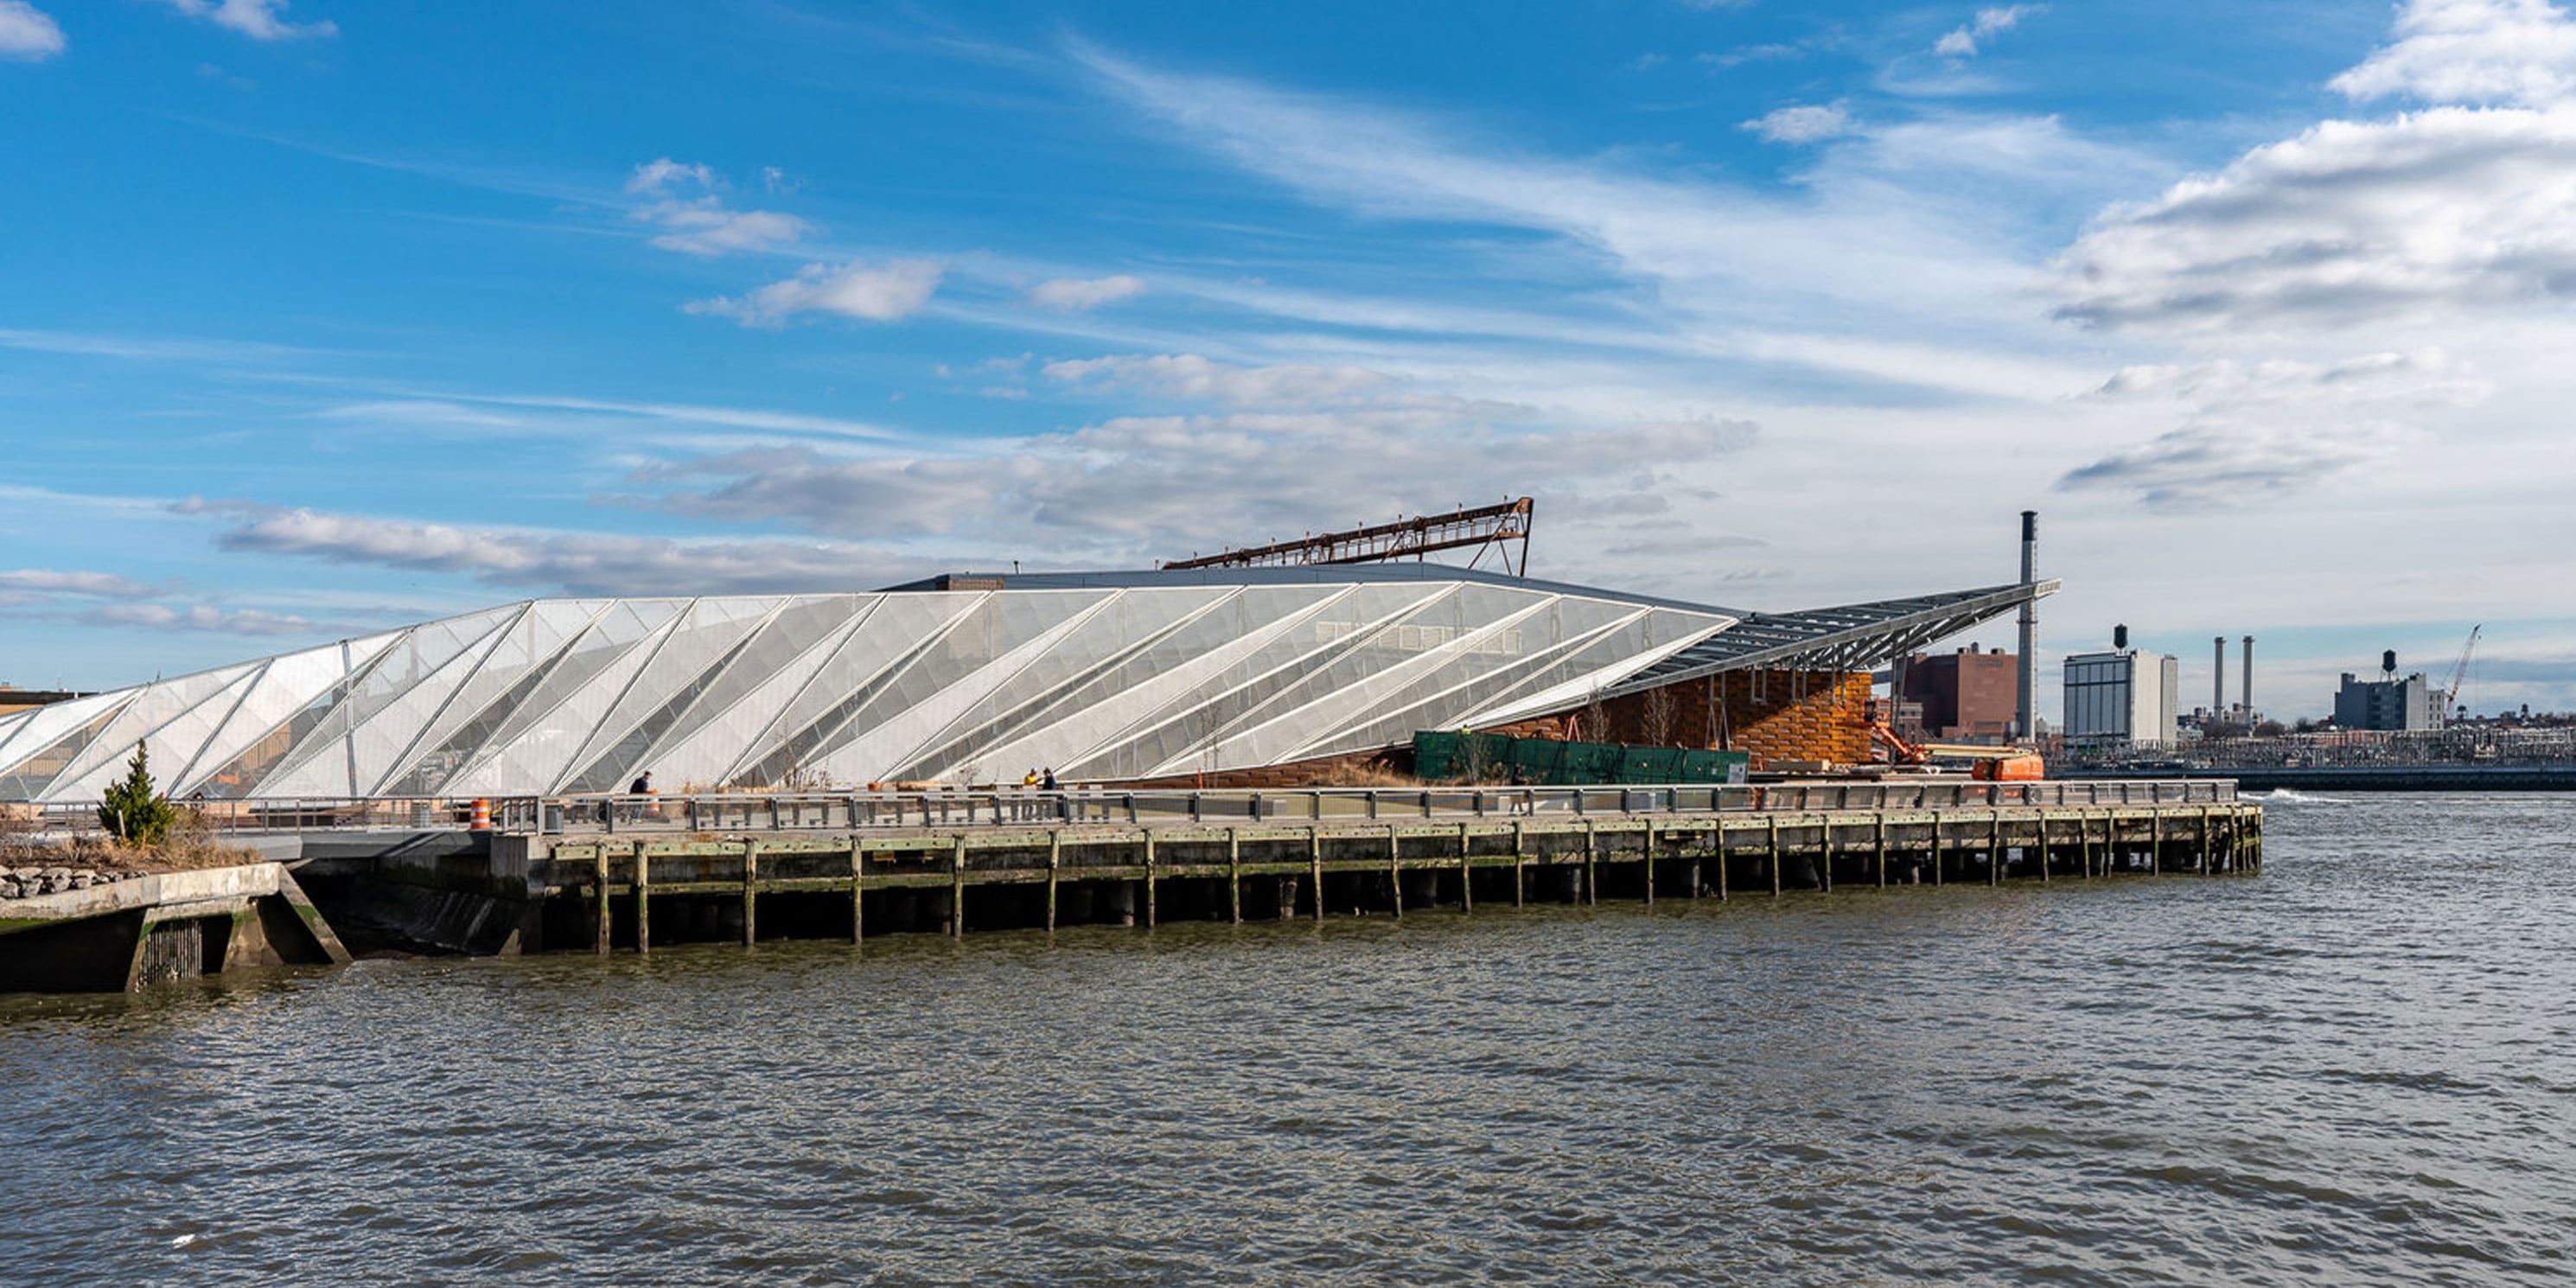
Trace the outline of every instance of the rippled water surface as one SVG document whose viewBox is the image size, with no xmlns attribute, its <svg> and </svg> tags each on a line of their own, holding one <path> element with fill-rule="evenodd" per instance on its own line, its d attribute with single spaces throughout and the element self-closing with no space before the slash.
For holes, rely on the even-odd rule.
<svg viewBox="0 0 2576 1288">
<path fill-rule="evenodd" d="M 102 999 L 0 998 L 0 1282 L 1568 1283 L 2568 1284 L 2576 1263 L 2576 797 L 2273 799 L 2264 875 L 1799 895 L 1283 924 L 893 938 L 867 945 L 700 946 L 635 956 L 387 962 Z"/>
</svg>

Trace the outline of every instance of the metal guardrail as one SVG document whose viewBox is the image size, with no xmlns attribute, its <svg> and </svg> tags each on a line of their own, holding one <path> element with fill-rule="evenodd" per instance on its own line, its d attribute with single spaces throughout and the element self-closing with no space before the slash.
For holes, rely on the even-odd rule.
<svg viewBox="0 0 2576 1288">
<path fill-rule="evenodd" d="M 1128 790 L 1076 787 L 1050 792 L 1018 787 L 888 792 L 333 798 L 183 802 L 212 834 L 474 829 L 478 805 L 492 831 L 530 835 L 792 831 L 1195 822 L 1347 822 L 1420 818 L 1738 813 L 1973 808 L 2046 808 L 2229 803 L 2237 798 L 2233 781 L 2160 779 L 2002 783 L 1935 779 L 1906 781 L 1640 786 L 1337 788 L 1254 790 Z M 0 806 L 0 823 L 31 831 L 101 832 L 94 803 Z"/>
</svg>

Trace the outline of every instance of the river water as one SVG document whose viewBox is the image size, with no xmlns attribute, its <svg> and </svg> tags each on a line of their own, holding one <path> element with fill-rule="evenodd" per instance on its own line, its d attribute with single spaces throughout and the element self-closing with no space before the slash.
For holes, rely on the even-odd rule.
<svg viewBox="0 0 2576 1288">
<path fill-rule="evenodd" d="M 0 998 L 0 1283 L 941 1283 L 2568 1284 L 2576 1268 L 2576 796 L 2272 798 L 2264 875 L 1815 894 L 1274 924 L 887 938 L 867 945 L 692 946 L 636 957 L 401 961 L 174 987 L 132 998 Z"/>
</svg>

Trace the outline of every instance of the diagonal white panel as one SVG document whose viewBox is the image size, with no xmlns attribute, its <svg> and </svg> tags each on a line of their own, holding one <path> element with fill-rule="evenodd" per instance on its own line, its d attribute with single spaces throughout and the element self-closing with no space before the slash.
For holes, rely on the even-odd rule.
<svg viewBox="0 0 2576 1288">
<path fill-rule="evenodd" d="M 882 722 L 867 720 L 867 711 L 854 718 L 850 736 L 826 753 L 821 768 L 837 781 L 877 781 L 910 757 L 942 726 L 991 692 L 1075 629 L 1106 602 L 1107 595 L 1094 592 L 1033 592 L 1026 596 L 997 596 L 995 620 L 968 619 L 942 637 L 942 649 L 916 662 L 904 678 L 935 686 L 927 691 L 898 689 L 887 695 L 903 697 L 900 707 L 888 705 Z M 1025 633 L 1051 617 L 1058 618 L 1029 638 Z"/>
</svg>

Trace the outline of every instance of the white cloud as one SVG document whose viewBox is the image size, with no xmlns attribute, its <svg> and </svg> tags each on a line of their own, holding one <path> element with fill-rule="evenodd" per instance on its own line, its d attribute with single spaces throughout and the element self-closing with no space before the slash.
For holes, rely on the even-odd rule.
<svg viewBox="0 0 2576 1288">
<path fill-rule="evenodd" d="M 1779 108 L 1758 118 L 1744 122 L 1739 128 L 1757 133 L 1767 141 L 1795 144 L 1810 143 L 1853 133 L 1856 125 L 1841 102 L 1823 105 L 1796 105 Z"/>
<path fill-rule="evenodd" d="M 632 195 L 666 195 L 675 185 L 710 189 L 718 186 L 719 180 L 710 167 L 700 163 L 683 164 L 666 157 L 636 166 L 625 186 L 625 191 Z"/>
<path fill-rule="evenodd" d="M 1212 399 L 1241 404 L 1303 405 L 1336 400 L 1390 383 L 1387 375 L 1354 366 L 1284 365 L 1245 368 L 1219 363 L 1191 353 L 1166 355 L 1122 355 L 1047 363 L 1041 370 L 1046 377 L 1069 384 L 1087 384 L 1106 389 L 1137 390 L 1178 398 Z"/>
<path fill-rule="evenodd" d="M 509 527 L 456 525 L 327 512 L 234 500 L 188 501 L 172 506 L 177 513 L 211 517 L 223 522 L 216 544 L 227 551 L 301 556 L 332 562 L 465 575 L 498 585 L 539 588 L 573 594 L 691 594 L 731 592 L 864 590 L 919 571 L 877 551 L 837 543 L 781 540 L 692 540 Z"/>
<path fill-rule="evenodd" d="M 1530 228 L 1557 236 L 1577 272 L 1598 272 L 1602 266 L 1650 289 L 1660 325 L 1685 332 L 1719 321 L 1727 334 L 1827 313 L 1838 327 L 1863 326 L 1895 335 L 2009 333 L 2012 347 L 2044 349 L 2056 345 L 2016 291 L 2031 269 L 2012 241 L 2030 221 L 2033 194 L 2064 183 L 2070 171 L 2086 182 L 2115 168 L 2104 159 L 2119 150 L 2078 138 L 2044 117 L 2013 133 L 2020 149 L 1959 164 L 1960 148 L 1948 149 L 1950 164 L 1891 175 L 1876 172 L 1881 157 L 1905 161 L 1913 153 L 1875 150 L 1868 135 L 1829 151 L 1817 175 L 1785 192 L 1641 174 L 1614 163 L 1535 157 L 1508 141 L 1469 139 L 1419 118 L 1224 79 L 1160 73 L 1078 44 L 1072 52 L 1116 93 L 1249 170 L 1275 179 L 1314 199 L 1379 217 Z M 1928 124 L 1902 137 L 1915 152 L 1944 134 L 1995 132 L 1993 118 Z"/>
<path fill-rule="evenodd" d="M 2282 358 L 2248 364 L 2230 358 L 2201 364 L 2124 367 L 2090 397 L 2173 409 L 2180 426 L 2065 473 L 2059 489 L 2129 491 L 2151 510 L 2182 510 L 2238 505 L 2316 486 L 2356 466 L 2390 460 L 2406 447 L 2424 443 L 2426 412 L 2481 403 L 2493 391 L 2440 348 L 2407 352 L 2381 352 L 2325 363 Z"/>
<path fill-rule="evenodd" d="M 1147 285 L 1142 279 L 1131 275 L 1115 275 L 1097 279 L 1054 279 L 1042 282 L 1027 292 L 1028 301 L 1035 306 L 1064 311 L 1085 311 L 1107 304 L 1129 299 L 1144 293 Z"/>
<path fill-rule="evenodd" d="M 777 250 L 796 244 L 814 231 L 812 224 L 789 214 L 763 210 L 737 210 L 726 206 L 720 191 L 724 186 L 720 177 L 704 164 L 682 164 L 665 157 L 637 166 L 626 185 L 627 194 L 650 198 L 631 212 L 634 218 L 665 230 L 651 244 L 664 249 L 705 256 Z"/>
<path fill-rule="evenodd" d="M 67 42 L 58 24 L 48 15 L 25 0 L 0 0 L 0 59 L 38 61 L 58 55 L 65 50 Z"/>
<path fill-rule="evenodd" d="M 356 402 L 324 408 L 315 414 L 328 419 L 396 424 L 417 427 L 435 426 L 476 432 L 541 429 L 550 423 L 544 418 L 488 413 L 478 408 L 501 407 L 578 417 L 579 423 L 557 425 L 566 429 L 596 428 L 620 434 L 632 433 L 635 419 L 673 426 L 707 426 L 833 439 L 893 439 L 901 436 L 898 431 L 863 421 L 765 409 L 696 404 L 640 402 L 551 395 L 449 392 Z"/>
<path fill-rule="evenodd" d="M 144 598 L 160 593 L 158 588 L 119 575 L 102 572 L 36 569 L 0 570 L 0 590 L 49 594 L 66 594 L 110 598 Z"/>
<path fill-rule="evenodd" d="M 1980 43 L 2015 27 L 2024 19 L 2044 11 L 2047 6 L 2036 4 L 2016 4 L 1979 9 L 1970 22 L 1944 35 L 1935 45 L 1934 52 L 1945 56 L 1963 58 L 1980 53 Z"/>
<path fill-rule="evenodd" d="M 2378 122 L 2327 121 L 2290 140 L 2255 148 L 2216 174 L 2184 179 L 2155 201 L 2113 208 L 2060 258 L 2061 316 L 2104 327 L 2155 325 L 2210 329 L 2270 324 L 2369 326 L 2432 309 L 2561 305 L 2576 298 L 2576 104 L 2545 109 L 2443 107 Z"/>
<path fill-rule="evenodd" d="M 328 20 L 300 24 L 287 22 L 281 13 L 289 7 L 288 0 L 163 0 L 167 5 L 185 15 L 201 18 L 257 40 L 274 41 L 313 37 L 329 37 L 337 34 L 336 24 Z"/>
<path fill-rule="evenodd" d="M 1807 50 L 1800 45 L 1784 43 L 1765 43 L 1739 47 L 1723 52 L 1705 52 L 1694 55 L 1694 61 L 1703 66 L 1719 70 L 1730 69 L 1750 63 L 1790 60 L 1803 58 Z"/>
<path fill-rule="evenodd" d="M 2564 102 L 2576 94 L 2576 27 L 2565 10 L 2545 0 L 2411 0 L 2395 22 L 2396 41 L 2332 80 L 2331 87 L 2359 101 L 2403 95 L 2432 103 L 2503 103 L 2539 106 Z"/>
<path fill-rule="evenodd" d="M 1668 470 L 1701 466 L 1752 440 L 1749 422 L 1706 417 L 1566 426 L 1522 408 L 1454 399 L 1416 398 L 1330 410 L 1114 418 L 1080 430 L 984 443 L 962 454 L 836 457 L 805 448 L 765 449 L 683 461 L 639 477 L 639 482 L 677 485 L 632 499 L 695 518 L 790 523 L 821 533 L 882 539 L 928 534 L 969 539 L 986 550 L 1041 551 L 1049 563 L 1129 563 L 1299 531 L 1318 523 L 1359 522 L 1501 497 L 1545 480 L 1551 503 L 1627 516 L 1655 512 L 1676 493 L 1662 483 Z M 1368 462 L 1365 470 L 1316 469 L 1316 461 Z"/>
<path fill-rule="evenodd" d="M 92 624 L 128 628 L 193 631 L 266 637 L 311 634 L 316 628 L 313 622 L 299 616 L 254 610 L 226 610 L 203 604 L 180 607 L 158 604 L 130 604 L 101 607 L 83 614 L 81 619 Z"/>
<path fill-rule="evenodd" d="M 807 265 L 796 276 L 764 286 L 742 297 L 723 297 L 693 302 L 685 307 L 690 312 L 735 318 L 746 325 L 779 326 L 798 313 L 819 312 L 873 321 L 894 321 L 920 310 L 934 293 L 944 273 L 939 262 L 925 259 L 898 259 L 876 264 Z"/>
</svg>

